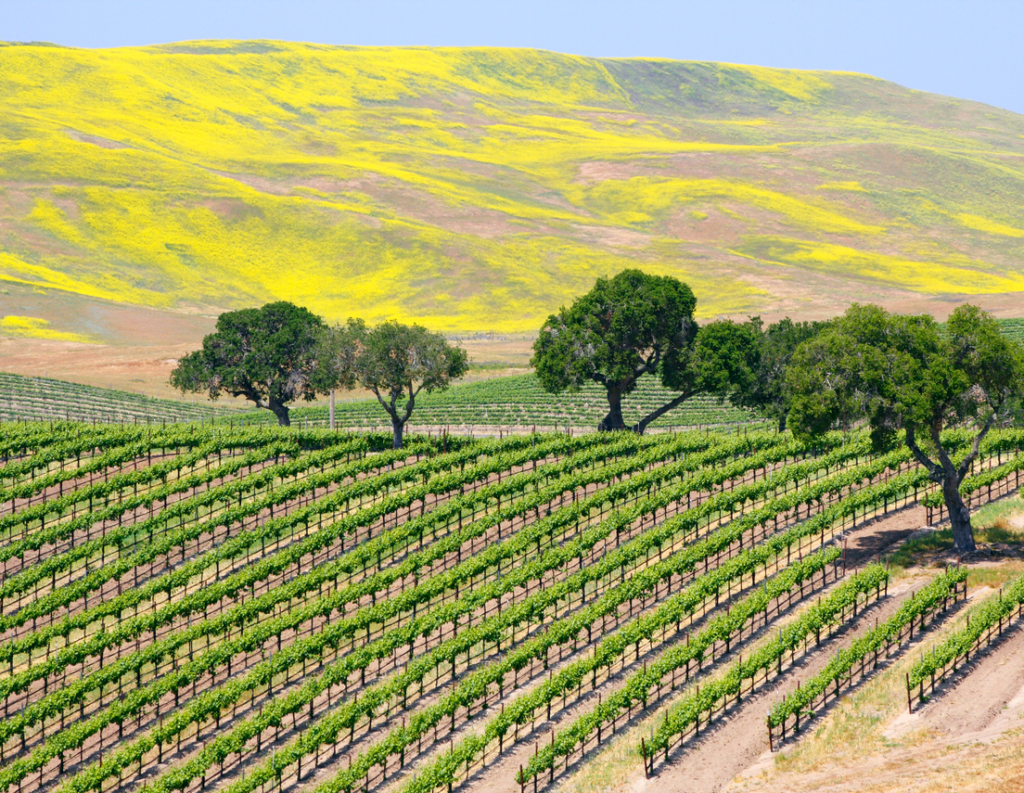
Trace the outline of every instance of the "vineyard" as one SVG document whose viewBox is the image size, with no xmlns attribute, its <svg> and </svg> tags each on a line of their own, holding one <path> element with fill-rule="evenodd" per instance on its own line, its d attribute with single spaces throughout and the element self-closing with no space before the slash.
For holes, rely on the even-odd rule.
<svg viewBox="0 0 1024 793">
<path fill-rule="evenodd" d="M 552 431 L 568 428 L 592 431 L 609 410 L 604 389 L 592 383 L 579 392 L 556 395 L 545 392 L 533 373 L 503 377 L 455 386 L 443 393 L 424 393 L 418 396 L 412 422 L 421 427 L 447 427 L 453 432 L 466 432 L 474 429 L 494 432 L 500 428 Z M 754 421 L 757 417 L 749 411 L 734 407 L 729 401 L 699 394 L 658 419 L 651 426 L 654 431 L 702 427 L 720 427 Z M 623 412 L 626 423 L 634 423 L 649 412 L 671 400 L 676 395 L 666 389 L 652 376 L 640 378 L 636 391 L 625 400 Z M 389 426 L 387 416 L 375 399 L 340 402 L 336 405 L 336 426 L 346 428 L 384 428 Z M 292 411 L 293 420 L 307 426 L 328 426 L 328 411 L 327 407 L 299 408 Z M 274 417 L 266 411 L 246 414 L 245 421 L 274 422 Z"/>
<path fill-rule="evenodd" d="M 592 431 L 608 411 L 604 390 L 592 383 L 578 393 L 551 394 L 544 392 L 533 373 L 499 377 L 457 385 L 445 392 L 420 394 L 411 421 L 413 426 L 433 430 L 443 428 L 452 433 L 499 434 L 503 432 Z M 40 377 L 30 377 L 0 372 L 0 421 L 60 420 L 137 423 L 187 422 L 219 419 L 228 423 L 273 424 L 277 421 L 269 411 L 240 410 L 201 399 L 192 404 Z M 654 422 L 649 431 L 661 432 L 710 427 L 725 428 L 759 421 L 756 414 L 709 395 L 696 395 Z M 335 409 L 337 428 L 374 431 L 388 429 L 387 416 L 375 399 L 349 399 L 341 392 Z M 675 396 L 648 375 L 639 380 L 637 390 L 624 401 L 624 419 L 630 424 Z M 298 401 L 292 409 L 292 421 L 303 427 L 328 427 L 330 414 L 325 404 L 311 407 Z M 1001 332 L 1016 341 L 1024 340 L 1024 319 L 999 319 Z"/>
<path fill-rule="evenodd" d="M 87 422 L 182 422 L 202 420 L 227 413 L 222 409 L 212 407 L 205 398 L 199 406 L 127 392 L 83 385 L 45 377 L 30 377 L 0 372 L 0 421 L 31 420 L 69 420 Z"/>
<path fill-rule="evenodd" d="M 566 427 L 579 431 L 592 431 L 608 410 L 604 392 L 593 385 L 576 394 L 551 395 L 543 391 L 533 374 L 527 374 L 456 385 L 446 392 L 419 395 L 412 421 L 414 426 L 448 429 L 454 433 L 498 434 L 502 431 L 564 431 Z M 0 421 L 47 420 L 123 423 L 161 423 L 220 420 L 231 425 L 276 424 L 276 418 L 268 411 L 244 411 L 216 405 L 204 398 L 196 405 L 50 379 L 0 373 Z M 711 396 L 696 396 L 662 417 L 651 426 L 654 431 L 699 427 L 721 427 L 754 421 L 757 416 Z M 336 427 L 372 431 L 389 427 L 387 415 L 374 398 L 338 402 L 336 406 Z M 670 399 L 673 395 L 652 378 L 644 378 L 626 404 L 625 417 L 631 422 Z M 303 427 L 327 427 L 330 419 L 327 406 L 305 407 L 301 401 L 292 410 L 292 421 Z"/>
<path fill-rule="evenodd" d="M 768 431 L 664 433 L 652 436 L 543 434 L 479 440 L 441 434 L 409 436 L 403 450 L 390 450 L 390 435 L 220 425 L 124 426 L 57 423 L 2 424 L 0 465 L 0 789 L 3 793 L 230 792 L 446 791 L 484 786 L 511 791 L 550 789 L 615 739 L 635 742 L 646 775 L 657 776 L 718 720 L 842 633 L 854 640 L 759 722 L 765 746 L 785 747 L 851 686 L 908 649 L 926 625 L 941 624 L 965 599 L 966 568 L 951 566 L 912 591 L 897 590 L 885 565 L 848 557 L 845 542 L 892 512 L 934 498 L 927 478 L 905 451 L 873 455 L 866 435 L 832 433 L 814 448 Z M 1024 584 L 1018 581 L 907 674 L 907 701 L 920 702 L 1021 618 Z M 965 486 L 977 504 L 1019 487 L 1024 431 L 991 433 Z M 657 726 L 637 738 L 630 729 L 654 713 Z M 951 433 L 948 444 L 966 450 L 970 436 Z"/>
</svg>

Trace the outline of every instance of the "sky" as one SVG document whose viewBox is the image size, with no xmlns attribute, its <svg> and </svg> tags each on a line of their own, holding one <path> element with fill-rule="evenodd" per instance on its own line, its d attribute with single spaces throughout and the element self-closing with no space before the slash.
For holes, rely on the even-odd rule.
<svg viewBox="0 0 1024 793">
<path fill-rule="evenodd" d="M 630 0 L 546 0 L 361 0 L 129 0 L 0 0 L 0 41 L 43 41 L 88 48 L 141 45 L 200 39 L 274 39 L 332 44 L 531 47 L 597 57 L 657 57 L 687 60 L 706 60 L 791 68 L 864 72 L 915 89 L 979 101 L 1024 114 L 1024 51 L 1021 46 L 1024 6 L 1022 0 L 974 0 L 967 2 L 904 0 L 702 0 Z"/>
</svg>

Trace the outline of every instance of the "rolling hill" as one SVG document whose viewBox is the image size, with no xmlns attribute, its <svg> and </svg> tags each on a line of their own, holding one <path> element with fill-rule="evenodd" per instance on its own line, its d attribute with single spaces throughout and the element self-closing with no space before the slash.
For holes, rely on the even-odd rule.
<svg viewBox="0 0 1024 793">
<path fill-rule="evenodd" d="M 24 310 L 0 297 L 8 334 L 80 341 L 103 340 L 80 332 L 67 305 L 85 299 L 201 315 L 277 299 L 291 299 L 331 318 L 414 319 L 442 331 L 533 332 L 548 313 L 625 265 L 678 275 L 695 289 L 700 317 L 754 313 L 831 314 L 855 299 L 910 306 L 972 298 L 1012 314 L 1024 282 L 1024 117 L 988 106 L 913 91 L 869 76 L 663 60 L 602 60 L 526 50 L 333 47 L 290 43 L 209 41 L 140 48 L 85 50 L 38 44 L 0 45 L 0 276 L 11 295 L 41 290 L 62 296 L 61 310 Z"/>
</svg>

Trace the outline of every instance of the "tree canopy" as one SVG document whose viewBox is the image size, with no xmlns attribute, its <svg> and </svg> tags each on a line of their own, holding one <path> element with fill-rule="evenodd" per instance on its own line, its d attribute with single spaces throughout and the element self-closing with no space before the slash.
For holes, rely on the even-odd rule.
<svg viewBox="0 0 1024 793">
<path fill-rule="evenodd" d="M 543 387 L 550 392 L 576 391 L 589 380 L 605 387 L 610 409 L 597 428 L 601 430 L 627 429 L 622 414 L 622 399 L 634 391 L 640 376 L 657 375 L 665 387 L 679 393 L 675 398 L 643 417 L 632 428 L 642 434 L 650 423 L 698 392 L 707 391 L 723 396 L 747 386 L 757 365 L 757 344 L 752 329 L 729 322 L 715 322 L 699 332 L 693 315 L 697 300 L 688 286 L 675 278 L 649 275 L 631 268 L 609 279 L 599 279 L 591 291 L 557 314 L 548 317 L 534 345 L 532 364 Z"/>
<path fill-rule="evenodd" d="M 440 334 L 433 333 L 418 325 L 407 326 L 390 320 L 370 329 L 360 320 L 350 320 L 346 325 L 328 329 L 321 334 L 319 350 L 323 364 L 321 386 L 349 388 L 359 385 L 371 391 L 390 417 L 394 436 L 394 448 L 401 448 L 404 427 L 414 411 L 416 398 L 421 391 L 433 392 L 447 389 L 452 381 L 463 376 L 468 369 L 468 357 L 465 351 L 448 343 Z"/>
<path fill-rule="evenodd" d="M 931 317 L 892 315 L 878 307 L 854 305 L 839 319 L 797 350 L 785 377 L 792 394 L 790 425 L 798 436 L 816 436 L 838 424 L 846 428 L 859 419 L 867 419 L 876 448 L 885 448 L 896 440 L 900 430 L 915 459 L 927 470 L 932 481 L 940 485 L 951 521 L 955 545 L 962 553 L 976 549 L 969 514 L 958 489 L 979 452 L 981 442 L 993 424 L 1005 417 L 1024 389 L 1024 351 L 1001 334 L 996 321 L 975 306 L 965 305 L 954 310 L 944 332 Z M 975 433 L 970 449 L 960 453 L 943 443 L 942 430 L 959 426 L 974 427 Z"/>
<path fill-rule="evenodd" d="M 758 362 L 747 387 L 737 390 L 732 398 L 736 405 L 753 409 L 776 422 L 780 432 L 785 430 L 789 408 L 789 394 L 785 378 L 785 371 L 799 345 L 815 336 L 828 326 L 828 322 L 795 322 L 787 317 L 766 327 L 759 317 L 752 317 L 748 323 L 756 337 L 759 349 Z"/>
<path fill-rule="evenodd" d="M 312 401 L 318 392 L 317 340 L 324 321 L 306 309 L 282 300 L 256 308 L 224 313 L 217 319 L 216 332 L 204 338 L 202 348 L 181 358 L 170 376 L 170 384 L 184 393 L 208 392 L 209 398 L 216 401 L 223 392 L 250 400 L 258 407 L 272 410 L 281 426 L 290 425 L 288 403 L 300 398 Z"/>
</svg>

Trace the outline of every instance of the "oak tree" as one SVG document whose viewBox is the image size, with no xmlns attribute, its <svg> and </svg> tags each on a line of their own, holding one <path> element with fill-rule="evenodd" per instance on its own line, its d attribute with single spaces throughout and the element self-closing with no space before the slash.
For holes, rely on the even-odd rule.
<svg viewBox="0 0 1024 793">
<path fill-rule="evenodd" d="M 609 409 L 597 428 L 602 431 L 627 429 L 622 413 L 623 399 L 633 392 L 642 376 L 655 376 L 676 395 L 629 427 L 641 435 L 652 422 L 699 392 L 709 392 L 724 397 L 738 389 L 748 388 L 758 353 L 752 329 L 729 322 L 716 322 L 699 331 L 693 315 L 697 300 L 688 286 L 676 278 L 650 275 L 630 268 L 609 279 L 598 279 L 592 290 L 547 319 L 534 345 L 533 366 L 544 390 L 554 393 L 577 391 L 590 380 L 605 388 Z"/>
<path fill-rule="evenodd" d="M 797 348 L 826 328 L 829 322 L 796 322 L 787 317 L 766 327 L 759 317 L 752 317 L 747 323 L 755 334 L 759 348 L 758 363 L 748 387 L 737 391 L 733 397 L 733 402 L 738 406 L 750 408 L 775 421 L 780 432 L 785 431 L 789 407 L 789 392 L 786 386 L 785 372 Z"/>
<path fill-rule="evenodd" d="M 300 398 L 311 400 L 318 394 L 316 353 L 318 334 L 323 325 L 321 318 L 306 309 L 284 301 L 253 308 L 224 313 L 218 317 L 215 332 L 206 336 L 200 349 L 182 357 L 170 376 L 170 384 L 184 393 L 206 392 L 215 401 L 223 392 L 250 400 L 258 407 L 272 410 L 282 427 L 290 424 L 288 403 Z"/>
<path fill-rule="evenodd" d="M 976 549 L 969 512 L 958 489 L 979 453 L 980 444 L 993 425 L 1005 418 L 1024 390 L 1024 350 L 1001 334 L 996 321 L 977 307 L 963 304 L 952 313 L 944 331 L 932 317 L 891 314 L 876 306 L 854 305 L 839 319 L 797 350 L 787 373 L 787 383 L 793 394 L 789 425 L 798 436 L 816 436 L 837 425 L 846 427 L 863 418 L 870 425 L 875 448 L 884 449 L 897 440 L 899 430 L 915 459 L 927 470 L 931 480 L 940 486 L 951 523 L 955 547 L 963 553 Z M 962 453 L 941 435 L 944 428 L 971 427 L 973 438 L 969 449 Z"/>
<path fill-rule="evenodd" d="M 468 356 L 464 350 L 447 342 L 444 337 L 417 325 L 410 326 L 390 321 L 369 329 L 361 320 L 349 320 L 346 325 L 333 328 L 322 334 L 319 348 L 323 364 L 321 385 L 327 388 L 336 387 L 349 388 L 361 386 L 371 391 L 387 413 L 391 421 L 395 448 L 402 448 L 404 427 L 412 415 L 417 397 L 422 391 L 433 392 L 447 389 L 452 381 L 462 377 L 468 369 Z"/>
</svg>

